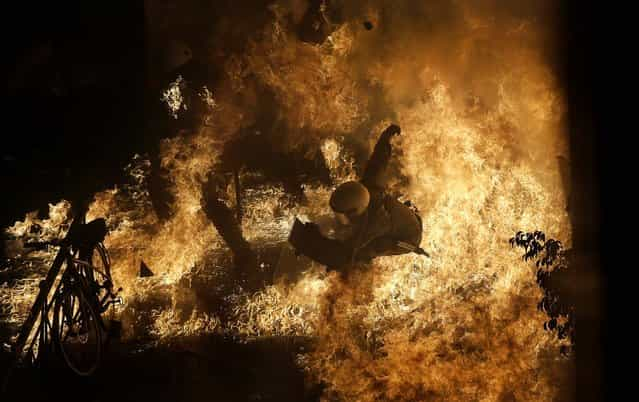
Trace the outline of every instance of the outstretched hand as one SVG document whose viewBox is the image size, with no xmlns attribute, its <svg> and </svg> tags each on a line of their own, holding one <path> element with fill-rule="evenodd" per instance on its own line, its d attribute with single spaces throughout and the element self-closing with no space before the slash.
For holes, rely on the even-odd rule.
<svg viewBox="0 0 639 402">
<path fill-rule="evenodd" d="M 389 139 L 393 136 L 401 134 L 401 129 L 398 125 L 394 124 L 390 124 L 382 133 L 382 137 Z"/>
</svg>

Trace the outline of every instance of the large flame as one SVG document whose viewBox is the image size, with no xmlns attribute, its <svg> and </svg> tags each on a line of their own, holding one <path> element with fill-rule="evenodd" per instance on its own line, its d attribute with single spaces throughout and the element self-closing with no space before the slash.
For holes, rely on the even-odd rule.
<svg viewBox="0 0 639 402">
<path fill-rule="evenodd" d="M 507 400 L 553 400 L 560 391 L 563 364 L 557 351 L 561 343 L 543 330 L 544 315 L 535 309 L 541 294 L 535 283 L 534 268 L 521 261 L 506 241 L 517 231 L 539 229 L 569 245 L 571 234 L 557 156 L 569 158 L 562 120 L 564 114 L 563 97 L 543 45 L 551 38 L 532 18 L 476 5 L 472 2 L 436 2 L 420 6 L 407 1 L 343 5 L 345 19 L 320 46 L 303 42 L 292 33 L 290 16 L 299 2 L 281 1 L 271 7 L 271 20 L 250 40 L 245 52 L 232 55 L 225 65 L 227 76 L 211 91 L 204 87 L 209 108 L 197 133 L 163 140 L 160 157 L 168 175 L 175 200 L 170 219 L 161 222 L 153 211 L 146 188 L 148 162 L 137 156 L 128 168 L 132 185 L 96 194 L 88 218 L 107 217 L 111 231 L 105 243 L 112 256 L 114 281 L 124 288 L 125 305 L 120 312 L 129 338 L 152 336 L 155 340 L 220 331 L 243 337 L 294 335 L 314 337 L 316 347 L 300 359 L 312 380 L 327 383 L 326 398 L 363 401 L 394 400 L 496 401 Z M 209 171 L 215 168 L 223 144 L 252 122 L 256 84 L 270 88 L 281 108 L 280 116 L 286 127 L 282 146 L 294 151 L 310 145 L 322 152 L 336 184 L 356 177 L 356 165 L 364 161 L 382 129 L 392 120 L 400 124 L 403 133 L 394 144 L 391 191 L 415 202 L 424 221 L 423 245 L 432 258 L 413 255 L 384 257 L 344 278 L 306 261 L 307 270 L 292 284 L 270 286 L 250 297 L 237 295 L 229 322 L 221 322 L 199 297 L 192 283 L 195 279 L 215 287 L 217 271 L 229 263 L 228 250 L 202 209 L 202 185 Z M 285 201 L 282 187 L 272 186 L 245 189 L 243 235 L 257 248 L 284 243 L 295 215 L 315 220 L 329 213 L 327 202 L 331 187 L 305 186 L 306 202 L 298 206 Z M 56 231 L 65 220 L 59 217 L 66 203 L 52 209 L 46 227 Z M 36 217 L 31 215 L 10 229 L 16 237 L 24 236 Z M 150 278 L 138 278 L 139 263 L 143 261 L 157 274 Z M 376 27 L 366 31 L 360 24 L 364 17 Z M 36 289 L 22 284 L 21 293 L 34 295 Z M 13 302 L 14 319 L 26 310 Z M 3 296 L 17 288 L 0 287 Z"/>
</svg>

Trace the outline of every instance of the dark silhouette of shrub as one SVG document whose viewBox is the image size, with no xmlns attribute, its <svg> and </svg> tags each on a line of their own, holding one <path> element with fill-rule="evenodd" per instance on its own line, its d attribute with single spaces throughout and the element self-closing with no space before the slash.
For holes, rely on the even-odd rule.
<svg viewBox="0 0 639 402">
<path fill-rule="evenodd" d="M 545 233 L 538 231 L 525 233 L 520 231 L 509 241 L 512 247 L 522 247 L 525 252 L 522 257 L 523 261 L 534 260 L 537 268 L 536 281 L 544 294 L 537 307 L 548 315 L 549 319 L 544 324 L 544 330 L 555 331 L 559 339 L 569 339 L 570 345 L 562 345 L 561 350 L 562 355 L 566 355 L 573 351 L 576 340 L 574 292 L 571 292 L 570 287 L 573 283 L 574 273 L 570 263 L 570 250 L 565 250 L 561 242 L 553 239 L 546 239 Z"/>
</svg>

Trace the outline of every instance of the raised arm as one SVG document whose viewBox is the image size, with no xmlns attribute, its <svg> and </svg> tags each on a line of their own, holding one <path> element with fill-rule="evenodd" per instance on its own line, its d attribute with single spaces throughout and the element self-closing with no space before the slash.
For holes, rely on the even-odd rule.
<svg viewBox="0 0 639 402">
<path fill-rule="evenodd" d="M 388 164 L 391 154 L 391 146 L 390 141 L 392 137 L 401 133 L 399 125 L 391 124 L 382 133 L 367 164 L 366 168 L 361 181 L 369 190 L 373 192 L 382 190 L 385 186 L 383 178 L 383 174 Z"/>
</svg>

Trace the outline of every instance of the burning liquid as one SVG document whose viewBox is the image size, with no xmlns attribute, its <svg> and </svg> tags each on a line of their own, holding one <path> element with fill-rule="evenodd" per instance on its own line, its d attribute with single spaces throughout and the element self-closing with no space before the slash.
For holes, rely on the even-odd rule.
<svg viewBox="0 0 639 402">
<path fill-rule="evenodd" d="M 128 339 L 149 338 L 159 340 L 224 331 L 245 338 L 276 335 L 313 336 L 317 347 L 299 359 L 312 380 L 327 383 L 326 398 L 363 401 L 394 400 L 490 401 L 511 400 L 552 400 L 560 392 L 562 363 L 557 352 L 561 342 L 543 330 L 544 315 L 535 308 L 541 294 L 534 281 L 534 268 L 521 261 L 507 241 L 517 230 L 542 230 L 570 245 L 570 229 L 557 157 L 569 158 L 562 124 L 563 108 L 561 92 L 540 50 L 544 38 L 532 22 L 512 17 L 494 21 L 468 5 L 460 6 L 459 14 L 447 29 L 435 26 L 423 42 L 409 34 L 414 21 L 371 1 L 367 12 L 375 27 L 385 22 L 397 29 L 364 30 L 356 17 L 342 22 L 320 46 L 299 41 L 291 30 L 286 2 L 272 7 L 272 19 L 242 53 L 228 58 L 225 79 L 206 96 L 212 106 L 197 133 L 164 140 L 161 153 L 162 166 L 167 169 L 175 201 L 168 221 L 160 221 L 153 211 L 146 188 L 149 162 L 137 157 L 128 168 L 132 185 L 96 194 L 87 219 L 106 216 L 111 231 L 105 242 L 112 257 L 114 282 L 123 287 L 126 304 L 120 312 Z M 231 320 L 221 323 L 202 299 L 193 281 L 214 287 L 222 268 L 230 264 L 226 247 L 202 209 L 202 185 L 209 171 L 215 168 L 223 144 L 251 122 L 255 83 L 270 88 L 279 104 L 288 150 L 311 145 L 322 152 L 336 184 L 356 177 L 357 155 L 364 148 L 371 149 L 382 129 L 393 120 L 403 129 L 394 146 L 390 190 L 419 207 L 425 225 L 422 246 L 432 258 L 413 255 L 380 258 L 345 278 L 306 261 L 305 270 L 293 284 L 270 286 L 249 297 L 235 293 L 227 301 L 234 306 Z M 319 185 L 305 187 L 306 203 L 290 204 L 279 185 L 245 189 L 243 232 L 255 248 L 284 244 L 295 215 L 315 220 L 329 213 L 327 202 L 331 188 Z M 2 297 L 19 292 L 26 302 L 13 302 L 7 317 L 18 323 L 37 288 L 18 284 L 1 288 Z M 57 233 L 64 220 L 57 217 L 69 206 L 63 203 L 53 207 L 43 233 Z M 24 237 L 34 218 L 32 214 L 8 230 L 16 237 Z M 150 266 L 156 276 L 138 279 L 140 260 Z"/>
</svg>

